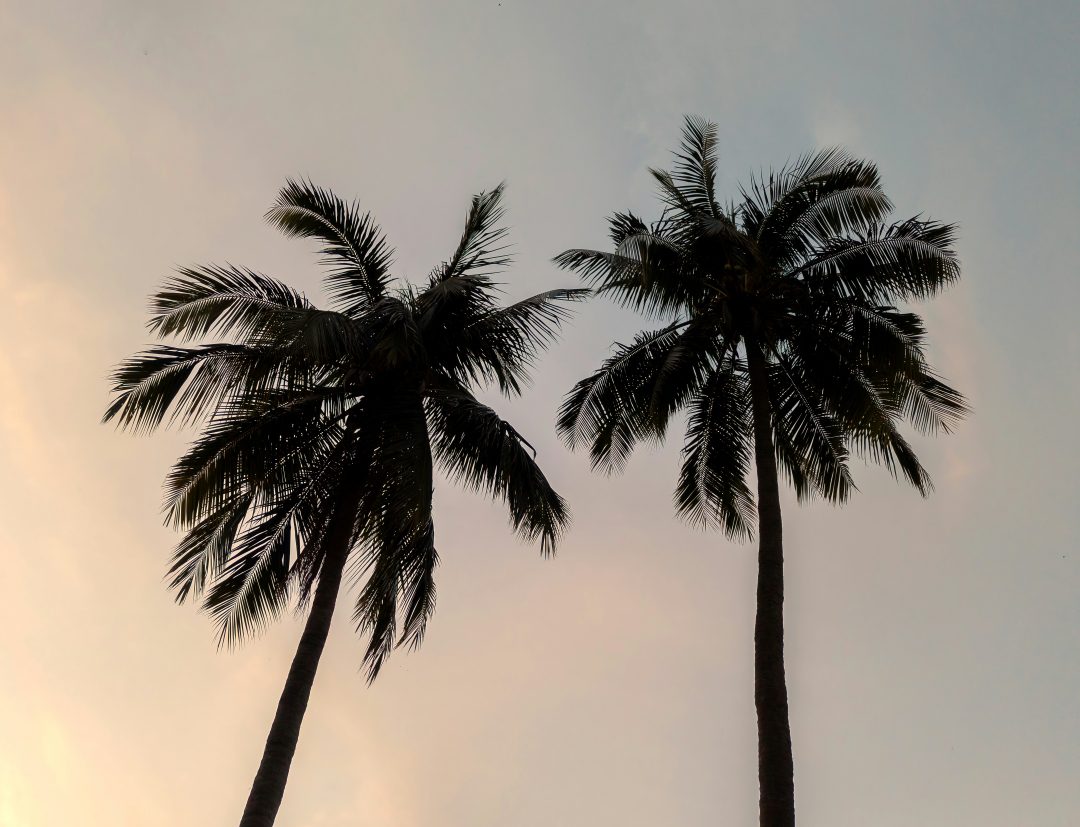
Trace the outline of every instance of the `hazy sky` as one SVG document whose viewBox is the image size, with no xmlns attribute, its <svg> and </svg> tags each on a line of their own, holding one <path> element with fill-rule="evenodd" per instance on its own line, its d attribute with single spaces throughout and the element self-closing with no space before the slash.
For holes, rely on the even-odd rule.
<svg viewBox="0 0 1080 827">
<path fill-rule="evenodd" d="M 843 511 L 819 504 L 786 511 L 788 655 L 799 818 L 803 827 L 1068 827 L 1080 823 L 1080 453 L 1078 445 L 1080 146 L 1080 6 L 1072 2 L 839 3 L 695 2 L 188 3 L 0 1 L 0 797 L 2 827 L 229 824 L 238 819 L 300 629 L 290 618 L 236 652 L 217 652 L 208 619 L 173 602 L 162 581 L 174 536 L 160 525 L 160 480 L 186 435 L 133 438 L 99 425 L 111 365 L 145 343 L 145 296 L 178 265 L 230 261 L 274 274 L 319 296 L 313 249 L 278 236 L 260 218 L 287 175 L 305 175 L 373 209 L 398 250 L 398 273 L 418 280 L 454 247 L 470 194 L 504 179 L 517 264 L 507 277 L 512 296 L 575 282 L 548 262 L 563 247 L 605 244 L 604 216 L 616 208 L 656 213 L 646 166 L 666 164 L 685 112 L 719 122 L 723 193 L 754 170 L 832 142 L 876 160 L 901 216 L 920 212 L 960 223 L 964 283 L 925 308 L 937 366 L 969 395 L 977 413 L 957 434 L 922 447 L 938 491 L 926 501 L 877 470 L 859 472 L 861 494 Z M 513 538 L 500 507 L 446 486 L 438 489 L 439 608 L 422 651 L 397 655 L 370 690 L 359 670 L 362 648 L 341 610 L 317 681 L 279 822 L 282 827 L 687 827 L 754 824 L 757 793 L 752 693 L 753 549 L 687 529 L 671 515 L 677 444 L 638 453 L 620 479 L 597 478 L 553 436 L 554 411 L 563 392 L 641 322 L 600 303 L 584 306 L 523 400 L 498 405 L 531 441 L 577 518 L 556 560 Z"/>
</svg>

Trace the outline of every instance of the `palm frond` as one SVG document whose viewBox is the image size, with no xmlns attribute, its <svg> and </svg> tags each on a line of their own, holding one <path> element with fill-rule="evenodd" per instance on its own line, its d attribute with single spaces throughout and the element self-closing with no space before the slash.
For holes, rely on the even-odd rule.
<svg viewBox="0 0 1080 827">
<path fill-rule="evenodd" d="M 577 272 L 584 282 L 594 288 L 596 294 L 610 296 L 619 304 L 655 318 L 667 317 L 699 304 L 707 288 L 699 273 L 694 269 L 684 251 L 669 239 L 651 231 L 624 237 L 615 253 L 584 249 L 570 249 L 552 259 L 560 267 Z"/>
<path fill-rule="evenodd" d="M 428 622 L 435 610 L 437 592 L 433 573 L 439 562 L 439 556 L 434 543 L 434 525 L 429 523 L 428 530 L 421 535 L 408 558 L 402 577 L 402 594 L 404 601 L 402 624 L 398 645 L 416 649 L 422 644 L 426 631 Z"/>
<path fill-rule="evenodd" d="M 567 304 L 581 301 L 591 292 L 587 289 L 557 289 L 544 292 L 503 307 L 494 307 L 463 326 L 453 325 L 453 335 L 444 337 L 441 347 L 431 349 L 440 368 L 460 380 L 467 378 L 473 381 L 494 379 L 504 394 L 517 394 L 528 379 L 528 373 L 541 351 L 554 342 L 562 325 L 572 314 Z"/>
<path fill-rule="evenodd" d="M 882 430 L 856 430 L 851 437 L 851 442 L 855 452 L 872 462 L 886 467 L 894 478 L 904 477 L 923 497 L 927 497 L 934 489 L 933 481 L 910 445 L 893 425 Z"/>
<path fill-rule="evenodd" d="M 504 244 L 506 229 L 498 225 L 506 213 L 501 203 L 505 185 L 501 183 L 490 192 L 481 192 L 473 197 L 459 244 L 450 259 L 435 269 L 430 277 L 431 285 L 466 275 L 486 277 L 510 263 L 510 258 L 506 253 L 508 247 Z"/>
<path fill-rule="evenodd" d="M 345 465 L 340 461 L 347 453 L 348 443 L 340 443 L 332 448 L 320 461 L 298 470 L 286 484 L 272 491 L 264 489 L 257 492 L 253 507 L 255 514 L 230 548 L 227 562 L 207 591 L 204 606 L 218 627 L 220 644 L 234 645 L 250 634 L 261 630 L 282 611 L 287 602 L 293 551 L 303 547 L 306 539 L 304 528 L 312 524 L 313 512 L 319 515 L 316 519 L 326 519 L 332 509 L 327 505 L 335 501 Z"/>
<path fill-rule="evenodd" d="M 924 351 L 925 328 L 919 315 L 886 306 L 874 306 L 855 300 L 834 300 L 817 315 L 815 339 L 851 361 L 851 367 L 843 369 L 842 373 L 858 372 L 862 380 L 873 386 L 883 408 L 893 415 L 908 419 L 917 431 L 925 434 L 948 433 L 970 411 L 961 393 L 947 385 L 927 367 Z"/>
<path fill-rule="evenodd" d="M 694 213 L 709 216 L 715 219 L 722 215 L 715 194 L 717 128 L 715 124 L 694 116 L 687 116 L 684 122 L 680 147 L 675 153 L 675 165 L 670 175 L 672 183 L 678 188 L 682 200 L 692 206 Z"/>
<path fill-rule="evenodd" d="M 613 247 L 617 249 L 628 236 L 651 232 L 650 228 L 642 219 L 630 212 L 622 213 L 616 212 L 608 219 L 609 233 Z"/>
<path fill-rule="evenodd" d="M 245 529 L 236 539 L 228 561 L 220 575 L 208 589 L 204 605 L 218 628 L 220 644 L 236 645 L 248 634 L 261 630 L 281 612 L 286 602 L 288 576 L 294 539 L 291 504 L 284 504 L 273 509 Z"/>
<path fill-rule="evenodd" d="M 712 372 L 690 406 L 681 470 L 676 489 L 675 499 L 677 512 L 692 523 L 702 527 L 718 524 L 730 538 L 751 538 L 755 522 L 755 503 L 747 482 L 752 452 L 752 438 L 748 420 L 749 386 L 745 377 L 735 372 L 728 362 Z"/>
<path fill-rule="evenodd" d="M 283 317 L 275 324 L 269 324 L 249 339 L 251 343 L 280 351 L 285 358 L 304 368 L 313 370 L 340 367 L 347 361 L 363 361 L 373 344 L 370 315 L 359 321 L 343 313 L 311 307 L 287 317 Z"/>
<path fill-rule="evenodd" d="M 844 434 L 850 427 L 850 421 L 837 416 L 821 399 L 821 387 L 807 373 L 805 363 L 779 353 L 770 369 L 770 391 L 777 456 L 782 468 L 786 470 L 801 500 L 814 492 L 830 502 L 844 502 L 855 488 L 848 465 L 848 452 Z"/>
<path fill-rule="evenodd" d="M 177 460 L 166 479 L 166 522 L 181 527 L 188 527 L 241 494 L 276 486 L 285 486 L 314 463 L 322 462 L 339 444 L 345 433 L 342 421 L 356 410 L 357 403 L 348 391 L 320 390 L 303 394 L 269 393 L 239 398 L 219 410 L 188 450 Z"/>
<path fill-rule="evenodd" d="M 358 634 L 369 638 L 362 661 L 370 684 L 377 677 L 386 659 L 392 652 L 397 639 L 398 609 L 401 575 L 400 569 L 402 553 L 410 547 L 399 540 L 392 546 L 381 547 L 375 546 L 370 553 L 370 570 L 356 601 L 353 616 Z"/>
<path fill-rule="evenodd" d="M 656 364 L 650 383 L 649 415 L 658 439 L 663 438 L 671 416 L 686 406 L 694 396 L 698 394 L 715 366 L 722 362 L 738 342 L 732 338 L 718 339 L 713 322 L 705 313 L 690 320 L 677 338 Z"/>
<path fill-rule="evenodd" d="M 792 272 L 791 277 L 804 280 L 814 292 L 854 298 L 880 304 L 931 297 L 959 278 L 959 266 L 952 245 L 956 232 L 953 226 L 930 221 L 910 219 L 890 226 L 874 225 L 854 238 L 834 238 L 821 245 L 807 262 Z"/>
<path fill-rule="evenodd" d="M 742 202 L 740 211 L 746 222 L 745 227 L 747 232 L 760 239 L 767 226 L 784 210 L 778 209 L 791 194 L 821 178 L 826 178 L 837 170 L 856 162 L 844 148 L 834 146 L 807 153 L 777 170 L 771 169 L 751 176 L 749 186 L 740 187 Z"/>
<path fill-rule="evenodd" d="M 876 374 L 852 359 L 852 353 L 842 340 L 835 341 L 821 335 L 801 342 L 792 351 L 799 373 L 805 377 L 808 385 L 815 387 L 822 407 L 842 425 L 845 440 L 857 454 L 885 467 L 895 476 L 903 475 L 924 497 L 932 490 L 932 482 L 911 447 L 899 432 L 897 425 L 903 414 L 904 397 L 896 394 L 896 380 L 906 377 L 908 382 L 916 381 L 924 374 L 920 362 L 914 369 L 886 371 Z M 942 388 L 945 405 L 963 404 L 962 400 L 955 400 Z M 954 415 L 963 415 L 958 409 Z"/>
<path fill-rule="evenodd" d="M 223 343 L 189 348 L 162 346 L 153 347 L 130 358 L 117 367 L 112 376 L 114 397 L 103 417 L 104 422 L 116 420 L 120 427 L 139 432 L 154 430 L 171 414 L 171 420 L 187 423 L 206 415 L 225 397 L 242 384 L 263 380 L 286 368 L 279 356 L 261 348 Z"/>
<path fill-rule="evenodd" d="M 712 216 L 712 209 L 696 202 L 690 193 L 684 191 L 670 171 L 650 168 L 649 172 L 657 184 L 660 197 L 665 206 L 665 210 L 678 218 L 673 218 L 688 236 L 692 232 L 696 222 L 704 218 Z"/>
<path fill-rule="evenodd" d="M 845 184 L 834 179 L 820 184 L 805 194 L 799 205 L 790 205 L 782 221 L 777 221 L 783 228 L 777 234 L 784 243 L 798 242 L 797 252 L 801 253 L 812 245 L 845 233 L 856 232 L 880 222 L 892 208 L 891 202 L 878 185 L 867 183 Z M 867 164 L 874 174 L 865 173 L 861 165 L 850 172 L 852 178 L 876 182 L 876 169 Z"/>
<path fill-rule="evenodd" d="M 183 604 L 189 597 L 200 598 L 206 586 L 222 569 L 236 540 L 237 533 L 252 503 L 253 495 L 249 494 L 232 498 L 192 527 L 185 535 L 175 550 L 168 573 L 171 578 L 169 585 L 176 593 L 176 601 Z"/>
<path fill-rule="evenodd" d="M 679 339 L 679 333 L 686 323 L 676 323 L 654 331 L 639 334 L 630 345 L 616 345 L 615 351 L 594 374 L 579 382 L 566 397 L 559 411 L 557 427 L 565 442 L 572 450 L 583 445 L 589 446 L 593 467 L 612 472 L 621 470 L 636 442 L 658 435 L 653 416 L 652 385 L 659 365 Z"/>
<path fill-rule="evenodd" d="M 903 378 L 894 391 L 898 398 L 898 406 L 904 416 L 918 432 L 925 434 L 950 433 L 971 410 L 961 393 L 948 385 L 927 369 Z"/>
<path fill-rule="evenodd" d="M 265 217 L 289 236 L 311 238 L 324 242 L 323 261 L 330 269 L 326 282 L 333 300 L 342 312 L 356 318 L 383 298 L 391 277 L 389 271 L 394 254 L 370 213 L 362 213 L 357 203 L 348 203 L 327 190 L 322 189 L 307 181 L 289 180 Z"/>
<path fill-rule="evenodd" d="M 378 404 L 375 420 L 361 437 L 371 457 L 368 473 L 371 481 L 361 507 L 359 535 L 366 549 L 359 559 L 360 575 L 368 575 L 356 602 L 354 617 L 358 631 L 368 636 L 369 642 L 363 659 L 372 681 L 395 645 L 399 599 L 408 582 L 407 576 L 416 554 L 427 554 L 423 547 L 433 541 L 432 515 L 433 463 L 427 416 L 420 396 L 407 390 L 384 397 Z"/>
<path fill-rule="evenodd" d="M 277 280 L 247 269 L 227 265 L 180 269 L 178 275 L 167 281 L 151 298 L 149 329 L 161 337 L 178 336 L 187 340 L 196 339 L 213 332 L 219 335 L 235 335 L 243 339 L 280 319 L 311 306 L 303 296 Z"/>
<path fill-rule="evenodd" d="M 446 387 L 431 391 L 427 400 L 435 457 L 451 478 L 506 502 L 513 528 L 527 541 L 540 540 L 543 554 L 553 554 L 559 538 L 569 519 L 567 507 L 562 498 L 554 491 L 527 448 L 527 444 L 517 431 L 462 387 Z"/>
<path fill-rule="evenodd" d="M 546 291 L 492 311 L 470 325 L 470 332 L 481 337 L 499 333 L 513 336 L 524 347 L 534 348 L 550 344 L 555 340 L 562 324 L 570 318 L 573 313 L 564 305 L 585 300 L 592 292 L 586 288 L 566 288 Z"/>
<path fill-rule="evenodd" d="M 368 363 L 374 370 L 397 371 L 408 365 L 415 365 L 424 361 L 424 345 L 420 328 L 413 309 L 413 303 L 398 297 L 388 297 L 379 301 L 371 310 L 365 320 L 373 340 L 368 356 Z"/>
</svg>

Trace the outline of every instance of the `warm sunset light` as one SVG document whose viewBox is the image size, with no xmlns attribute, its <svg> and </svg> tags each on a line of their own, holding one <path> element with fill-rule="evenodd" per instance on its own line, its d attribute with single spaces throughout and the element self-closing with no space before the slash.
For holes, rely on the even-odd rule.
<svg viewBox="0 0 1080 827">
<path fill-rule="evenodd" d="M 0 339 L 0 827 L 250 825 L 286 827 L 792 827 L 958 827 L 1067 827 L 1080 823 L 1080 561 L 1077 328 L 1080 197 L 1076 5 L 781 3 L 156 3 L 50 0 L 0 10 L 0 288 L 6 300 Z"/>
</svg>

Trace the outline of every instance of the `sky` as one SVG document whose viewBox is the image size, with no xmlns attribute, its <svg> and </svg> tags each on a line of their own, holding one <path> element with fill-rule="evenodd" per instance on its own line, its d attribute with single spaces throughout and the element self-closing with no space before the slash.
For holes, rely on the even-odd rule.
<svg viewBox="0 0 1080 827">
<path fill-rule="evenodd" d="M 510 297 L 577 283 L 549 262 L 562 248 L 606 244 L 605 216 L 618 209 L 657 213 L 647 167 L 666 165 L 685 113 L 719 123 L 720 191 L 730 197 L 752 172 L 834 143 L 877 162 L 900 218 L 919 213 L 959 224 L 963 282 L 924 307 L 936 366 L 968 395 L 975 414 L 952 436 L 918 443 L 938 488 L 925 500 L 878 469 L 857 468 L 860 493 L 843 509 L 785 499 L 787 653 L 800 825 L 1063 827 L 1080 823 L 1080 456 L 1078 448 L 1080 256 L 1079 6 L 1071 2 L 615 2 L 166 2 L 0 0 L 0 826 L 226 824 L 239 817 L 301 626 L 290 616 L 236 651 L 218 651 L 208 618 L 173 601 L 162 580 L 175 536 L 160 523 L 161 479 L 190 433 L 135 438 L 101 425 L 111 366 L 146 343 L 146 296 L 179 266 L 229 261 L 274 275 L 320 297 L 314 249 L 276 234 L 261 218 L 287 176 L 304 175 L 373 210 L 397 250 L 397 273 L 419 280 L 454 248 L 470 195 L 504 180 L 516 263 L 505 277 Z M 443 484 L 436 493 L 440 604 L 421 651 L 397 654 L 370 689 L 344 603 L 320 669 L 278 823 L 282 827 L 561 827 L 748 824 L 756 822 L 756 752 L 752 685 L 754 548 L 688 528 L 672 515 L 678 443 L 640 449 L 621 477 L 597 477 L 554 436 L 554 410 L 570 385 L 646 323 L 598 301 L 582 307 L 521 400 L 499 402 L 572 507 L 576 521 L 554 560 L 514 538 L 500 505 Z"/>
</svg>

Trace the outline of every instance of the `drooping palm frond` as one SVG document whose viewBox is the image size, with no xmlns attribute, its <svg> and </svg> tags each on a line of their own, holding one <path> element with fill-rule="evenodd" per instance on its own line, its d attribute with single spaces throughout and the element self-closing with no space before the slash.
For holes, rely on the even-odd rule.
<svg viewBox="0 0 1080 827">
<path fill-rule="evenodd" d="M 186 528 L 236 498 L 257 490 L 290 485 L 293 478 L 334 448 L 346 435 L 344 420 L 354 413 L 358 404 L 350 392 L 321 389 L 296 396 L 287 392 L 260 393 L 251 398 L 243 397 L 220 407 L 188 450 L 177 460 L 166 479 L 166 521 L 178 527 Z"/>
<path fill-rule="evenodd" d="M 816 315 L 815 331 L 819 343 L 827 345 L 855 366 L 856 370 L 873 386 L 880 399 L 879 405 L 896 416 L 905 419 L 918 431 L 925 434 L 948 433 L 969 411 L 962 395 L 942 381 L 927 366 L 924 350 L 925 329 L 920 316 L 888 306 L 878 306 L 852 299 L 831 300 L 826 309 Z"/>
<path fill-rule="evenodd" d="M 214 579 L 224 566 L 232 551 L 239 530 L 250 508 L 254 495 L 248 493 L 229 500 L 192 526 L 183 538 L 174 553 L 168 573 L 170 580 L 169 585 L 176 593 L 176 601 L 183 604 L 189 597 L 200 598 L 208 582 Z"/>
<path fill-rule="evenodd" d="M 719 525 L 730 538 L 749 539 L 755 526 L 754 498 L 747 484 L 752 448 L 751 430 L 747 416 L 749 397 L 749 382 L 726 363 L 711 373 L 690 407 L 682 465 L 675 496 L 677 512 L 699 527 Z"/>
<path fill-rule="evenodd" d="M 881 370 L 883 362 L 859 364 L 858 353 L 823 335 L 815 339 L 795 340 L 791 353 L 799 374 L 816 393 L 822 409 L 828 412 L 846 446 L 877 464 L 882 464 L 895 475 L 901 473 L 925 497 L 932 489 L 932 481 L 897 428 L 904 412 L 889 394 L 890 383 L 907 374 L 909 369 Z M 842 501 L 847 493 L 841 488 L 836 494 L 825 492 L 830 499 Z M 922 370 L 916 369 L 913 374 L 918 375 Z"/>
<path fill-rule="evenodd" d="M 422 588 L 409 578 L 424 577 L 417 565 L 417 556 L 426 557 L 433 567 L 436 558 L 432 520 L 433 461 L 428 422 L 422 396 L 417 390 L 398 387 L 377 402 L 369 412 L 369 422 L 360 435 L 370 459 L 367 471 L 370 479 L 358 517 L 358 534 L 363 550 L 358 569 L 367 577 L 357 599 L 354 615 L 358 630 L 367 635 L 369 640 L 364 660 L 372 681 L 397 642 L 398 608 L 402 593 Z M 413 622 L 412 636 L 422 635 L 426 616 Z"/>
<path fill-rule="evenodd" d="M 662 439 L 672 416 L 685 407 L 700 392 L 711 371 L 733 355 L 736 343 L 735 339 L 718 340 L 714 335 L 713 326 L 705 321 L 709 317 L 705 314 L 689 321 L 656 366 L 650 385 L 649 413 L 657 439 Z"/>
<path fill-rule="evenodd" d="M 970 413 L 970 408 L 961 393 L 944 382 L 928 369 L 895 378 L 896 385 L 889 390 L 895 396 L 897 406 L 904 418 L 920 433 L 928 435 L 952 432 L 962 419 Z"/>
<path fill-rule="evenodd" d="M 933 481 L 911 446 L 901 434 L 895 423 L 887 421 L 884 428 L 869 430 L 853 429 L 849 438 L 854 452 L 875 464 L 882 465 L 897 479 L 902 477 L 925 498 L 934 490 Z"/>
<path fill-rule="evenodd" d="M 292 509 L 280 507 L 258 518 L 237 535 L 231 545 L 229 557 L 218 576 L 208 588 L 204 606 L 218 628 L 219 644 L 234 646 L 246 636 L 261 630 L 280 614 L 286 604 L 286 588 L 292 552 L 296 543 Z"/>
<path fill-rule="evenodd" d="M 812 492 L 820 495 L 828 501 L 837 503 L 845 501 L 854 487 L 848 466 L 848 450 L 845 441 L 845 424 L 822 402 L 820 390 L 813 378 L 806 375 L 805 364 L 785 354 L 775 354 L 775 369 L 770 378 L 770 392 L 773 409 L 773 428 L 782 452 L 780 459 L 793 481 L 805 479 L 806 487 L 797 482 L 795 487 L 801 498 Z"/>
<path fill-rule="evenodd" d="M 250 634 L 261 630 L 283 610 L 288 601 L 289 575 L 297 553 L 305 547 L 310 527 L 329 519 L 334 502 L 348 468 L 349 441 L 326 446 L 317 456 L 308 456 L 303 466 L 295 468 L 292 476 L 274 485 L 255 486 L 247 521 L 232 543 L 227 561 L 206 591 L 204 606 L 218 627 L 220 643 L 234 645 Z"/>
<path fill-rule="evenodd" d="M 506 502 L 512 526 L 527 541 L 539 540 L 544 554 L 552 554 L 569 518 L 566 503 L 553 489 L 530 453 L 531 447 L 512 426 L 463 388 L 448 385 L 430 391 L 427 401 L 435 458 L 451 478 Z"/>
<path fill-rule="evenodd" d="M 651 386 L 659 366 L 679 340 L 680 331 L 686 323 L 676 323 L 654 331 L 639 334 L 630 345 L 616 345 L 614 352 L 594 374 L 580 381 L 566 397 L 559 411 L 557 428 L 569 448 L 588 447 L 594 467 L 611 473 L 622 468 L 636 442 L 657 434 L 653 411 Z"/>
<path fill-rule="evenodd" d="M 363 661 L 369 682 L 374 680 L 395 647 L 417 648 L 423 641 L 429 619 L 435 610 L 436 592 L 434 573 L 439 561 L 434 538 L 434 525 L 430 520 L 426 526 L 408 533 L 394 532 L 388 536 L 371 540 L 362 573 L 365 578 L 355 603 L 354 616 L 358 631 L 369 638 Z"/>
<path fill-rule="evenodd" d="M 398 645 L 416 649 L 422 644 L 427 628 L 427 623 L 435 611 L 437 592 L 434 575 L 439 559 L 434 540 L 434 524 L 429 522 L 427 529 L 419 535 L 408 556 L 402 574 L 402 621 Z"/>
</svg>

